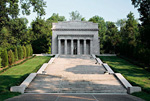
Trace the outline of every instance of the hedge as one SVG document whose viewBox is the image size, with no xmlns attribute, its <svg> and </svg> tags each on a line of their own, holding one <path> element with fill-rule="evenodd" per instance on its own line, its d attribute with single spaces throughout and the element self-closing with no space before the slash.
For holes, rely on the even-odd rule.
<svg viewBox="0 0 150 101">
<path fill-rule="evenodd" d="M 0 68 L 3 67 L 8 66 L 8 64 L 12 65 L 13 63 L 19 59 L 21 59 L 31 56 L 33 53 L 32 45 L 31 44 L 29 45 L 25 45 L 27 46 L 22 45 L 24 46 L 19 45 L 18 47 L 14 46 L 14 47 L 8 49 L 4 49 L 0 48 Z M 7 51 L 8 50 L 10 51 Z"/>
</svg>

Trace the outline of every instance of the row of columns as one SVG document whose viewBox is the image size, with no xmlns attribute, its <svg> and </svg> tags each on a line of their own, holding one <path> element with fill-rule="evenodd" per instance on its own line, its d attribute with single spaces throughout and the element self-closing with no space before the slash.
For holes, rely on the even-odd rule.
<svg viewBox="0 0 150 101">
<path fill-rule="evenodd" d="M 80 55 L 80 39 L 77 39 L 77 54 Z M 61 54 L 61 39 L 58 39 L 58 53 Z M 73 53 L 74 46 L 73 39 L 71 39 L 71 55 L 75 55 Z M 65 53 L 67 56 L 67 39 L 63 39 L 65 40 Z M 86 54 L 86 39 L 84 39 L 84 54 Z M 93 44 L 91 39 L 90 42 L 90 54 L 92 54 L 92 44 Z"/>
</svg>

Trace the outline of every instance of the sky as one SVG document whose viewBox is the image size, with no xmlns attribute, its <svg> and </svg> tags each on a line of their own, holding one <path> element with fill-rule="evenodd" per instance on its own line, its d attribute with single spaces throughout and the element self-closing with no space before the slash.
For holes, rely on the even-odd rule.
<svg viewBox="0 0 150 101">
<path fill-rule="evenodd" d="M 47 7 L 45 9 L 46 13 L 47 14 L 42 17 L 46 19 L 49 18 L 53 13 L 57 13 L 61 16 L 66 16 L 64 17 L 68 20 L 67 21 L 71 18 L 70 17 L 69 13 L 77 10 L 82 16 L 83 18 L 84 16 L 86 20 L 90 20 L 88 19 L 94 16 L 97 15 L 104 18 L 106 22 L 107 21 L 110 21 L 115 22 L 120 19 L 126 18 L 127 14 L 131 13 L 129 12 L 131 11 L 134 15 L 137 20 L 139 18 L 139 14 L 137 10 L 138 9 L 135 9 L 131 2 L 131 0 L 43 0 L 47 2 Z M 29 23 L 28 25 L 37 17 L 36 13 L 34 13 L 32 12 L 29 16 L 25 16 L 21 14 L 20 13 L 20 17 L 26 17 L 28 19 Z"/>
</svg>

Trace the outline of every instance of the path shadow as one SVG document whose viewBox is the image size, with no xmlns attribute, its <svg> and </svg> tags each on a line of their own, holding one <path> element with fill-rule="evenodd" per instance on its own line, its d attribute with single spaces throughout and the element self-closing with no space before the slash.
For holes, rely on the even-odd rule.
<svg viewBox="0 0 150 101">
<path fill-rule="evenodd" d="M 88 65 L 78 65 L 76 66 L 71 68 L 67 68 L 65 71 L 74 73 L 75 74 L 104 74 L 105 70 L 106 71 L 103 66 L 99 66 L 98 64 L 98 66 Z"/>
</svg>

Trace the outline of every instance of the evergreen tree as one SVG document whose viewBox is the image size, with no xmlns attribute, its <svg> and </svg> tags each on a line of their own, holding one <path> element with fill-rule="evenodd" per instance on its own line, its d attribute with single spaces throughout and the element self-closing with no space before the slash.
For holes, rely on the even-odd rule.
<svg viewBox="0 0 150 101">
<path fill-rule="evenodd" d="M 105 18 L 103 18 L 99 16 L 94 16 L 88 20 L 91 21 L 94 23 L 98 23 L 99 32 L 98 35 L 100 36 L 98 36 L 100 39 L 100 52 L 103 53 L 104 53 L 105 50 L 103 44 L 104 46 L 105 40 L 105 36 L 107 28 L 106 27 L 106 23 L 104 19 Z"/>
<path fill-rule="evenodd" d="M 25 46 L 24 45 L 22 46 L 23 50 L 23 58 L 26 58 L 27 57 L 26 50 Z"/>
<path fill-rule="evenodd" d="M 1 47 L 0 50 L 0 69 L 1 67 L 1 60 L 2 62 L 1 55 Z"/>
<path fill-rule="evenodd" d="M 30 56 L 32 56 L 33 52 L 32 45 L 30 43 L 29 47 L 30 45 Z"/>
<path fill-rule="evenodd" d="M 115 53 L 115 48 L 118 42 L 118 30 L 115 24 L 115 23 L 108 21 L 106 22 L 107 30 L 105 36 L 104 48 L 106 53 Z"/>
<path fill-rule="evenodd" d="M 0 69 L 1 67 L 1 62 L 2 60 L 0 56 L 0 58 Z"/>
<path fill-rule="evenodd" d="M 15 49 L 14 56 L 16 62 L 18 59 L 18 54 L 17 47 L 15 47 L 14 51 Z"/>
<path fill-rule="evenodd" d="M 69 19 L 72 21 L 80 21 L 84 19 L 83 17 L 82 19 L 82 15 L 79 15 L 81 14 L 77 11 L 71 11 L 73 12 L 69 13 L 71 18 Z"/>
<path fill-rule="evenodd" d="M 140 14 L 140 21 L 142 22 L 141 26 L 142 24 L 140 31 L 141 42 L 142 44 L 145 48 L 149 48 L 150 50 L 150 33 L 149 35 L 150 29 L 150 0 L 131 0 L 133 5 L 137 8 L 138 8 L 138 10 Z"/>
<path fill-rule="evenodd" d="M 23 50 L 21 44 L 18 48 L 18 57 L 19 59 L 23 59 Z"/>
<path fill-rule="evenodd" d="M 26 49 L 27 57 L 31 56 L 30 55 L 30 49 L 29 45 L 26 45 Z"/>
<path fill-rule="evenodd" d="M 14 62 L 14 54 L 11 49 L 10 51 L 9 49 L 8 53 L 8 57 L 9 63 L 11 66 Z"/>
<path fill-rule="evenodd" d="M 2 52 L 1 56 L 2 60 L 2 66 L 4 67 L 8 65 L 8 54 L 6 49 L 5 48 Z"/>
</svg>

